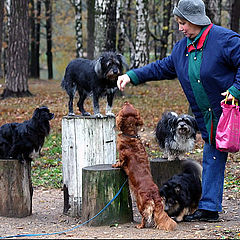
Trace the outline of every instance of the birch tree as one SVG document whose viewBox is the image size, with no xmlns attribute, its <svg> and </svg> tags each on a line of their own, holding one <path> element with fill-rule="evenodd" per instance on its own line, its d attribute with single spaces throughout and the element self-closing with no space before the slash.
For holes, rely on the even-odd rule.
<svg viewBox="0 0 240 240">
<path fill-rule="evenodd" d="M 94 54 L 95 58 L 99 56 L 102 51 L 104 51 L 105 44 L 106 26 L 106 1 L 104 0 L 96 0 L 95 3 L 95 49 Z"/>
<path fill-rule="evenodd" d="M 76 57 L 83 57 L 83 40 L 82 23 L 82 0 L 70 0 L 75 9 L 75 25 L 76 43 Z"/>
<path fill-rule="evenodd" d="M 147 28 L 147 17 L 148 13 L 147 8 L 148 1 L 146 0 L 137 0 L 136 3 L 136 20 L 137 24 L 136 29 L 135 51 L 134 63 L 133 66 L 134 68 L 138 68 L 145 65 L 149 63 L 149 57 L 148 44 L 149 36 Z"/>
</svg>

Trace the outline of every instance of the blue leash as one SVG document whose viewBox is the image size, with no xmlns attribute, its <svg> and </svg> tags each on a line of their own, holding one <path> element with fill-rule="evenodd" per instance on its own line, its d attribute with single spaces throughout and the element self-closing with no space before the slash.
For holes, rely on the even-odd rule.
<svg viewBox="0 0 240 240">
<path fill-rule="evenodd" d="M 122 190 L 128 179 L 127 178 L 117 193 L 113 198 L 111 201 L 109 201 L 105 207 L 94 216 L 88 220 L 81 224 L 74 227 L 73 228 L 58 232 L 50 233 L 34 234 L 30 234 L 14 235 L 10 236 L 0 237 L 0 239 L 10 238 L 19 237 L 25 237 L 38 236 L 53 235 L 60 234 L 72 231 L 86 224 L 95 218 L 99 215 L 114 201 L 118 196 Z"/>
</svg>

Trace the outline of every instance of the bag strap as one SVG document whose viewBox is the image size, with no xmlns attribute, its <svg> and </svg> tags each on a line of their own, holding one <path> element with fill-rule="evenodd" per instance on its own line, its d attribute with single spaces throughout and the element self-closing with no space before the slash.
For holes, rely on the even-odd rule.
<svg viewBox="0 0 240 240">
<path fill-rule="evenodd" d="M 234 105 L 238 106 L 238 99 L 237 101 L 233 95 L 232 101 L 232 105 Z M 227 103 L 227 99 L 230 93 L 229 94 L 229 90 L 227 90 L 227 94 L 225 98 L 225 105 Z"/>
</svg>

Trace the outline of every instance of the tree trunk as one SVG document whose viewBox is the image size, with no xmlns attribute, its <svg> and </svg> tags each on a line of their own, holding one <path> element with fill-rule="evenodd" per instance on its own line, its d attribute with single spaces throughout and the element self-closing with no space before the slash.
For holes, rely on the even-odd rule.
<svg viewBox="0 0 240 240">
<path fill-rule="evenodd" d="M 89 59 L 93 59 L 94 57 L 95 39 L 94 40 L 95 24 L 95 0 L 88 0 L 86 4 L 87 4 L 87 58 Z"/>
<path fill-rule="evenodd" d="M 238 0 L 234 0 L 233 4 L 232 5 L 231 23 L 231 29 L 234 31 L 239 33 L 239 26 L 240 14 L 239 16 L 240 10 L 240 1 Z"/>
<path fill-rule="evenodd" d="M 181 31 L 177 30 L 179 29 L 177 21 L 174 18 L 172 21 L 172 33 L 173 31 L 172 36 L 172 50 L 173 48 L 176 43 L 177 42 L 183 38 L 184 36 L 184 35 Z M 177 0 L 173 0 L 173 6 L 176 6 L 178 1 Z"/>
<path fill-rule="evenodd" d="M 0 77 L 4 76 L 3 75 L 2 66 L 2 41 L 3 33 L 2 35 L 3 31 L 3 24 L 4 8 L 4 0 L 1 0 L 0 3 Z"/>
<path fill-rule="evenodd" d="M 110 164 L 103 164 L 83 168 L 83 202 L 82 215 L 81 220 L 86 221 L 92 218 L 104 208 L 108 202 L 110 202 L 120 189 L 121 187 L 127 179 L 127 177 L 123 170 L 116 168 L 112 168 Z M 100 214 L 95 218 L 88 223 L 88 226 L 93 226 L 112 225 L 118 223 L 123 223 L 132 222 L 133 220 L 132 203 L 128 183 L 125 184 L 117 198 Z"/>
<path fill-rule="evenodd" d="M 46 33 L 47 51 L 46 53 L 47 57 L 48 75 L 48 79 L 53 79 L 53 65 L 52 48 L 52 4 L 51 0 L 45 0 L 45 7 L 46 25 Z"/>
<path fill-rule="evenodd" d="M 100 53 L 104 51 L 105 46 L 106 34 L 106 0 L 96 0 L 95 3 L 95 53 L 94 51 L 95 58 L 98 57 L 99 57 Z"/>
<path fill-rule="evenodd" d="M 221 23 L 221 14 L 220 10 L 221 8 L 220 4 L 220 0 L 205 0 L 206 9 L 206 13 L 207 15 L 211 20 L 214 24 L 220 25 Z"/>
<path fill-rule="evenodd" d="M 137 0 L 136 3 L 136 13 L 137 21 L 136 34 L 135 47 L 135 51 L 134 68 L 138 68 L 148 64 L 149 60 L 148 41 L 149 38 L 147 30 L 147 17 L 148 13 L 147 6 L 147 0 Z"/>
<path fill-rule="evenodd" d="M 171 0 L 164 0 L 163 3 L 163 21 L 162 34 L 161 41 L 162 45 L 161 48 L 160 59 L 162 59 L 166 56 L 168 48 L 168 44 L 169 28 L 170 24 L 171 8 Z"/>
<path fill-rule="evenodd" d="M 28 89 L 28 56 L 29 38 L 28 31 L 29 27 L 28 22 L 28 0 L 11 0 L 10 13 L 10 22 L 9 41 L 7 53 L 7 65 L 6 82 L 6 86 L 2 95 L 3 98 L 10 97 L 15 97 L 30 96 L 31 94 Z"/>
<path fill-rule="evenodd" d="M 34 59 L 36 48 L 36 41 L 35 36 L 36 38 L 35 31 L 35 7 L 34 0 L 30 0 L 29 3 L 29 18 L 30 32 L 31 30 L 30 37 L 30 62 L 29 73 L 30 77 L 36 77 L 34 76 L 35 64 L 35 59 Z"/>
<path fill-rule="evenodd" d="M 118 39 L 117 48 L 118 52 L 122 54 L 123 56 L 124 52 L 125 39 L 124 34 L 124 13 L 126 10 L 127 9 L 123 9 L 123 1 L 119 0 L 117 2 L 117 12 L 118 20 L 117 18 L 118 28 Z"/>
<path fill-rule="evenodd" d="M 83 40 L 82 23 L 82 0 L 70 0 L 73 5 L 75 9 L 75 25 L 76 43 L 76 58 L 83 57 Z"/>
<path fill-rule="evenodd" d="M 107 51 L 111 51 L 115 52 L 116 50 L 116 39 L 117 25 L 116 18 L 117 4 L 117 0 L 108 0 L 108 1 L 106 4 L 106 31 L 105 50 Z"/>
<path fill-rule="evenodd" d="M 81 212 L 82 196 L 82 168 L 98 164 L 111 164 L 116 162 L 116 139 L 114 127 L 115 125 L 115 118 L 108 117 L 100 118 L 76 116 L 71 117 L 65 116 L 62 120 L 62 157 L 63 173 L 64 195 L 64 213 L 73 216 L 80 216 Z"/>
<path fill-rule="evenodd" d="M 0 201 L 0 215 L 7 217 L 24 217 L 28 216 L 32 214 L 32 198 L 33 192 L 31 178 L 31 163 L 29 162 L 20 163 L 19 160 L 7 159 L 0 159 L 0 179 L 1 177 L 0 186 L 0 190 L 1 194 Z"/>
<path fill-rule="evenodd" d="M 36 28 L 36 48 L 34 56 L 36 62 L 35 65 L 35 76 L 36 78 L 40 78 L 40 39 L 41 23 L 41 1 L 43 0 L 37 0 L 37 13 Z"/>
</svg>

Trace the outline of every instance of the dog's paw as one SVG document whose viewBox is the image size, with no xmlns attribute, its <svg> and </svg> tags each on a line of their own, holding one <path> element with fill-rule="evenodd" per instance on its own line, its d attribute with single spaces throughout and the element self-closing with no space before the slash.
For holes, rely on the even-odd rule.
<svg viewBox="0 0 240 240">
<path fill-rule="evenodd" d="M 92 115 L 88 112 L 84 112 L 83 114 L 82 112 L 82 116 L 90 116 Z"/>
<path fill-rule="evenodd" d="M 106 116 L 111 117 L 115 117 L 115 114 L 111 112 L 107 112 L 106 115 Z"/>
<path fill-rule="evenodd" d="M 96 113 L 98 114 L 94 114 L 94 117 L 99 118 L 103 118 L 104 116 L 100 113 Z"/>
</svg>

